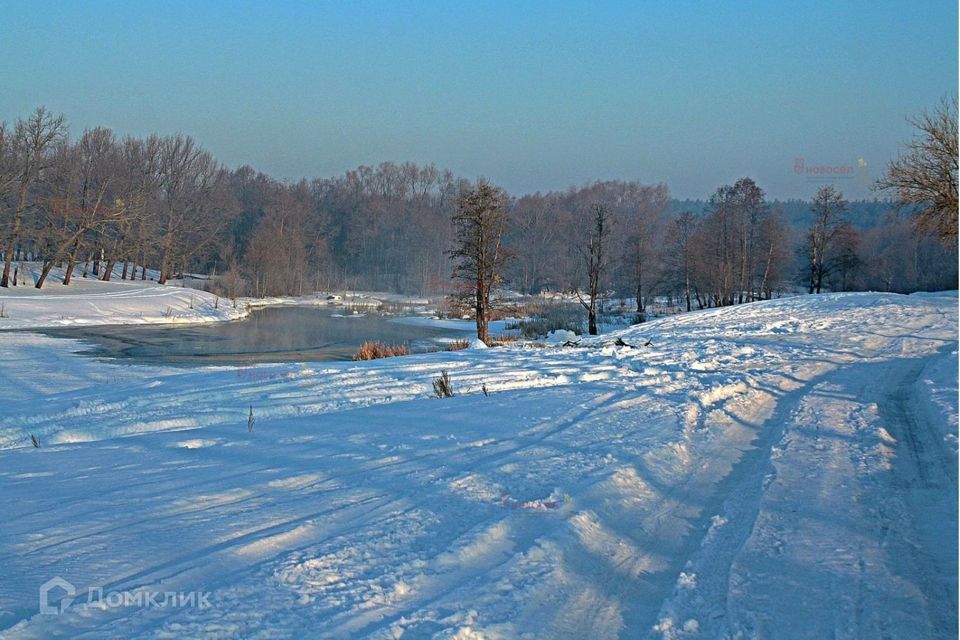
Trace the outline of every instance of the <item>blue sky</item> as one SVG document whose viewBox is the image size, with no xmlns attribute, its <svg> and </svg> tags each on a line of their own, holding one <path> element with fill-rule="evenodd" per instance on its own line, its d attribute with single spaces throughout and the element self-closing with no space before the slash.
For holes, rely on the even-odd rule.
<svg viewBox="0 0 960 640">
<path fill-rule="evenodd" d="M 67 115 L 74 133 L 101 123 L 122 134 L 190 133 L 229 167 L 245 163 L 284 179 L 333 175 L 355 166 L 389 160 L 431 162 L 471 178 L 485 176 L 516 193 L 552 190 L 602 177 L 666 183 L 677 197 L 706 197 L 718 186 L 749 174 L 773 197 L 809 197 L 818 186 L 794 170 L 797 157 L 810 166 L 855 166 L 859 177 L 839 184 L 850 197 L 872 196 L 866 185 L 911 134 L 903 118 L 957 91 L 957 2 L 395 2 L 4 2 L 0 7 L 0 119 L 12 121 L 40 104 Z"/>
</svg>

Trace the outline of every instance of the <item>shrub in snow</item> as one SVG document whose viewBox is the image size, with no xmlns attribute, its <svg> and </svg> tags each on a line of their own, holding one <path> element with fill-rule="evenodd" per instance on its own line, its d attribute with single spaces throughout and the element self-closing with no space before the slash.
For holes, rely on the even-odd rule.
<svg viewBox="0 0 960 640">
<path fill-rule="evenodd" d="M 442 370 L 441 375 L 433 380 L 433 387 L 434 393 L 437 398 L 447 398 L 455 396 L 453 389 L 452 383 L 446 370 Z"/>
</svg>

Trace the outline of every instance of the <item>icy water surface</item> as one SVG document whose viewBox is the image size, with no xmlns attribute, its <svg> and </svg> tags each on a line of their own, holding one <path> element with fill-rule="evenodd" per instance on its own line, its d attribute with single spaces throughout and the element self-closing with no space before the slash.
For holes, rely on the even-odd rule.
<svg viewBox="0 0 960 640">
<path fill-rule="evenodd" d="M 466 332 L 397 323 L 387 317 L 372 315 L 339 315 L 327 308 L 297 307 L 274 307 L 254 311 L 242 321 L 196 325 L 162 325 L 77 327 L 43 330 L 47 335 L 82 339 L 92 346 L 84 354 L 138 362 L 159 362 L 198 366 L 220 363 L 252 362 L 349 360 L 364 341 L 375 340 L 390 344 L 404 344 L 412 351 L 426 351 L 466 336 Z"/>
</svg>

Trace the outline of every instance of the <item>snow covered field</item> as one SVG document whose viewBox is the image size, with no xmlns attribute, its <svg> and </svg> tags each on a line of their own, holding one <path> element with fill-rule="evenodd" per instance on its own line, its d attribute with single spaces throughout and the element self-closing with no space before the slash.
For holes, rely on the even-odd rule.
<svg viewBox="0 0 960 640">
<path fill-rule="evenodd" d="M 0 638 L 101 637 L 333 638 L 709 638 L 826 637 L 955 638 L 957 628 L 957 297 L 846 294 L 793 298 L 670 317 L 588 341 L 578 348 L 468 350 L 369 362 L 185 369 L 108 364 L 74 354 L 78 344 L 28 333 L 0 333 L 0 484 L 5 502 L 0 548 Z M 448 370 L 458 396 L 431 400 L 431 383 L 441 370 Z M 62 579 L 47 602 L 57 613 L 40 613 L 39 589 L 54 577 Z"/>
</svg>

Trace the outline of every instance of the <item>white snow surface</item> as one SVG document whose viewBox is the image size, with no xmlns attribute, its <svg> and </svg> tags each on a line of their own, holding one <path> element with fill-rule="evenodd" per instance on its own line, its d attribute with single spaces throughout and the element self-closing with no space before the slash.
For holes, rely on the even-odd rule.
<svg viewBox="0 0 960 640">
<path fill-rule="evenodd" d="M 34 288 L 33 283 L 39 275 L 41 264 L 27 263 L 21 277 L 28 281 L 15 287 L 0 288 L 0 329 L 24 329 L 74 326 L 199 323 L 240 319 L 248 314 L 247 306 L 243 301 L 235 304 L 231 301 L 201 290 L 179 286 L 178 282 L 160 285 L 148 280 L 120 280 L 121 268 L 116 266 L 111 281 L 103 282 L 94 277 L 82 278 L 82 267 L 77 268 L 70 285 L 63 286 L 63 270 L 54 269 L 42 289 Z"/>
<path fill-rule="evenodd" d="M 5 503 L 0 543 L 0 638 L 315 638 L 956 638 L 957 624 L 957 298 L 829 293 L 673 316 L 564 348 L 507 347 L 428 354 L 361 363 L 315 363 L 186 369 L 110 364 L 76 354 L 79 343 L 20 332 L 0 333 L 0 481 Z M 38 589 L 55 576 L 70 582 L 78 593 L 60 615 L 39 613 Z M 149 593 L 206 594 L 181 606 L 150 606 Z M 456 396 L 431 400 L 431 381 L 448 370 Z M 101 590 L 109 607 L 86 606 Z"/>
<path fill-rule="evenodd" d="M 246 317 L 251 309 L 269 306 L 323 306 L 351 308 L 349 314 L 331 314 L 340 317 L 364 317 L 356 308 L 370 307 L 375 308 L 383 304 L 426 306 L 430 304 L 430 299 L 393 293 L 344 291 L 334 294 L 319 292 L 302 296 L 227 299 L 195 288 L 184 287 L 181 280 L 172 280 L 163 286 L 154 282 L 158 274 L 148 269 L 148 276 L 154 280 L 121 280 L 122 265 L 114 267 L 111 281 L 104 282 L 93 276 L 82 278 L 82 266 L 77 266 L 70 284 L 63 286 L 64 270 L 54 267 L 41 290 L 32 285 L 39 277 L 42 265 L 36 262 L 22 263 L 19 286 L 0 289 L 0 330 L 81 326 L 202 323 L 235 320 Z M 202 282 L 198 277 L 188 277 L 188 283 Z"/>
</svg>

